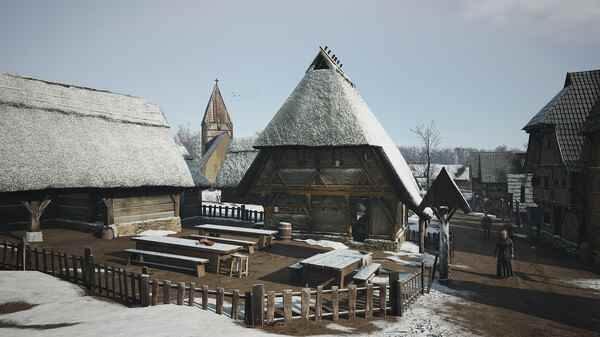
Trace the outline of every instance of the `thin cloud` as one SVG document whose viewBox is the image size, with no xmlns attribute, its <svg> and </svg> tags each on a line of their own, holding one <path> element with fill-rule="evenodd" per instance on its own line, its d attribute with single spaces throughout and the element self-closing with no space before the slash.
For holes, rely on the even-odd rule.
<svg viewBox="0 0 600 337">
<path fill-rule="evenodd" d="M 527 1 L 513 0 L 462 0 L 460 4 L 462 16 L 472 20 L 482 20 L 500 26 L 517 28 L 522 32 L 532 33 L 536 35 L 557 36 L 572 40 L 576 33 L 585 34 L 587 38 L 592 38 L 595 33 L 600 32 L 600 0 L 531 0 Z"/>
</svg>

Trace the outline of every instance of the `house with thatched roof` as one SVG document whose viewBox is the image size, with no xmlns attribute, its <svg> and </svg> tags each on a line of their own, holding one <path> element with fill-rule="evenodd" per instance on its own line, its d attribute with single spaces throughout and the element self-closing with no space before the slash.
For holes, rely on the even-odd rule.
<svg viewBox="0 0 600 337">
<path fill-rule="evenodd" d="M 402 239 L 409 208 L 416 211 L 421 200 L 420 192 L 410 169 L 393 141 L 371 111 L 338 61 L 325 49 L 321 48 L 305 73 L 303 78 L 256 140 L 254 146 L 259 152 L 236 189 L 239 197 L 264 206 L 266 226 L 277 226 L 280 221 L 292 222 L 295 232 L 308 236 L 327 236 L 371 242 L 380 242 L 393 247 Z"/>
<path fill-rule="evenodd" d="M 594 207 L 586 197 L 586 190 L 591 182 L 586 180 L 585 170 L 586 166 L 584 151 L 586 122 L 600 99 L 600 70 L 567 73 L 563 88 L 538 112 L 530 120 L 523 128 L 529 135 L 529 139 L 526 162 L 528 171 L 533 173 L 534 200 L 543 215 L 537 228 L 537 233 L 572 249 L 576 249 L 581 243 L 589 238 L 585 214 L 587 208 Z"/>
<path fill-rule="evenodd" d="M 0 160 L 0 228 L 6 229 L 27 224 L 31 239 L 40 238 L 40 223 L 69 224 L 87 227 L 111 225 L 122 234 L 134 234 L 143 228 L 180 230 L 179 201 L 181 190 L 195 185 L 180 151 L 169 134 L 169 124 L 158 106 L 141 98 L 107 91 L 7 74 L 0 74 Z"/>
</svg>

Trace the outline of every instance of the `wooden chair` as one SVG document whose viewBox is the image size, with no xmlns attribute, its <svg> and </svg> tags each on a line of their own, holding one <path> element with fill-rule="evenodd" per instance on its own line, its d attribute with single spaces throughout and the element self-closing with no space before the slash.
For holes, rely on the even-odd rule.
<svg viewBox="0 0 600 337">
<path fill-rule="evenodd" d="M 235 272 L 239 278 L 248 277 L 249 265 L 249 256 L 242 254 L 236 253 L 231 255 L 232 258 L 230 272 L 230 277 L 233 277 Z"/>
</svg>

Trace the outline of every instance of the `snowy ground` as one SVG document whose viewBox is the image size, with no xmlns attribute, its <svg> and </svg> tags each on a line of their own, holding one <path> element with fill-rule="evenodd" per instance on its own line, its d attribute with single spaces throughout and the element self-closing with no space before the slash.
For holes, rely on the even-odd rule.
<svg viewBox="0 0 600 337">
<path fill-rule="evenodd" d="M 323 247 L 327 248 L 338 249 L 348 249 L 348 247 L 344 244 L 340 242 L 333 241 L 327 240 L 321 240 L 305 239 L 307 240 L 299 239 L 295 239 L 295 241 L 299 241 L 304 242 L 309 245 L 314 245 Z"/>
<path fill-rule="evenodd" d="M 230 203 L 221 203 L 221 190 L 202 190 L 202 200 L 203 204 L 210 205 L 218 205 L 234 207 L 240 207 L 242 204 Z M 263 206 L 259 205 L 246 204 L 245 207 L 248 210 L 255 211 L 264 211 Z"/>
<path fill-rule="evenodd" d="M 74 337 L 101 336 L 142 336 L 146 337 L 161 336 L 175 336 L 179 337 L 196 336 L 282 336 L 255 329 L 250 329 L 226 317 L 193 307 L 170 305 L 162 305 L 144 308 L 130 308 L 85 295 L 79 287 L 38 272 L 16 272 L 0 271 L 0 304 L 11 302 L 20 301 L 36 304 L 33 308 L 13 313 L 0 315 L 0 335 L 17 337 L 56 336 Z M 402 318 L 395 321 L 372 320 L 373 324 L 380 329 L 371 335 L 375 336 L 447 337 L 454 336 L 475 336 L 450 322 L 441 315 L 433 312 L 448 303 L 460 303 L 464 301 L 439 287 L 432 290 L 431 294 L 419 298 L 407 311 Z M 328 327 L 348 335 L 361 336 L 360 332 L 353 335 L 354 329 L 331 323 Z"/>
<path fill-rule="evenodd" d="M 146 230 L 136 235 L 141 236 L 166 236 L 174 234 L 177 234 L 177 232 L 166 230 Z"/>
</svg>

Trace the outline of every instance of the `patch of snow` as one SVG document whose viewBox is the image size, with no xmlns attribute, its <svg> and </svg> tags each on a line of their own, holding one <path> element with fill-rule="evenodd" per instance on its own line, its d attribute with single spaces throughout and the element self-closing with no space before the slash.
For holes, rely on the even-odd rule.
<svg viewBox="0 0 600 337">
<path fill-rule="evenodd" d="M 173 234 L 176 234 L 176 232 L 167 230 L 146 230 L 136 235 L 141 236 L 165 236 Z"/>
<path fill-rule="evenodd" d="M 327 240 L 321 240 L 305 239 L 307 240 L 299 239 L 295 239 L 295 241 L 299 241 L 304 242 L 309 245 L 314 245 L 323 247 L 327 248 L 331 248 L 336 250 L 339 249 L 348 249 L 348 247 L 344 244 L 340 242 L 333 241 Z"/>
<path fill-rule="evenodd" d="M 484 213 L 482 212 L 470 212 L 469 215 L 472 215 L 478 217 L 484 217 Z M 497 219 L 497 216 L 490 213 L 488 213 L 488 216 L 493 219 Z"/>
<path fill-rule="evenodd" d="M 562 282 L 579 288 L 587 289 L 590 289 L 598 291 L 600 291 L 600 278 L 595 278 L 597 279 L 572 279 L 568 280 L 564 279 L 560 281 Z"/>
<path fill-rule="evenodd" d="M 419 246 L 416 244 L 412 242 L 408 241 L 404 241 L 401 245 L 399 249 L 400 251 L 409 253 L 418 254 L 419 254 Z"/>
</svg>

